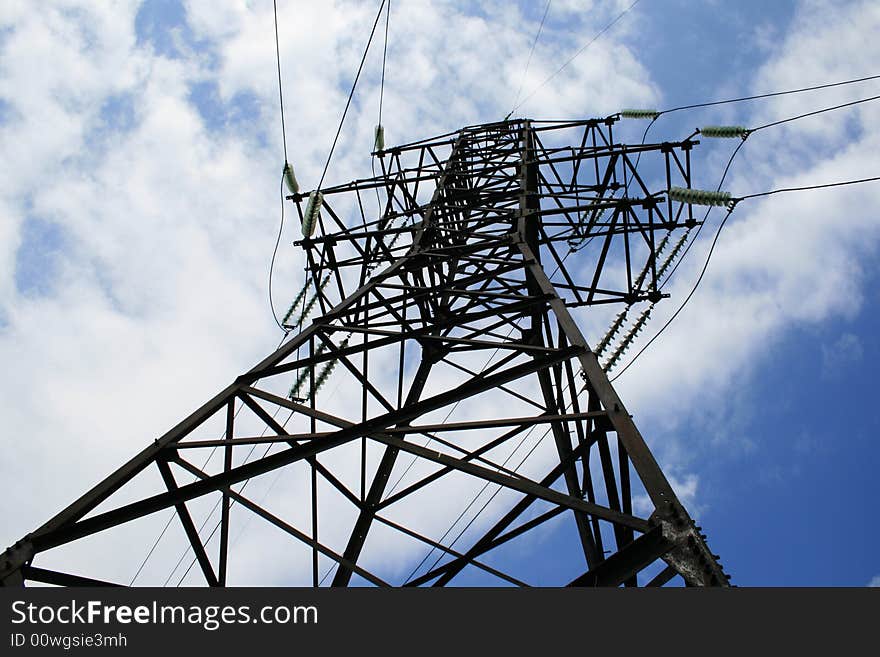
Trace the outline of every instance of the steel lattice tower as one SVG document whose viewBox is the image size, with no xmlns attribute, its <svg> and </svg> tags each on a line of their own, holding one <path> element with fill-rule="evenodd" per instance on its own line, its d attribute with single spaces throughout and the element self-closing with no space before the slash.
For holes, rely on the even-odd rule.
<svg viewBox="0 0 880 657">
<path fill-rule="evenodd" d="M 0 562 L 0 579 L 9 586 L 31 581 L 67 585 L 103 583 L 90 576 L 46 568 L 42 553 L 173 507 L 207 584 L 225 585 L 230 557 L 230 509 L 238 507 L 269 523 L 312 552 L 312 584 L 319 583 L 319 560 L 334 565 L 332 584 L 455 585 L 463 572 L 479 569 L 500 584 L 529 584 L 528 568 L 492 558 L 495 551 L 519 537 L 547 530 L 554 519 L 574 525 L 578 553 L 577 576 L 557 583 L 585 586 L 662 585 L 680 575 L 688 585 L 728 585 L 728 578 L 665 477 L 608 378 L 598 355 L 587 343 L 574 317 L 588 317 L 606 303 L 628 308 L 658 302 L 658 271 L 676 238 L 696 224 L 689 204 L 674 203 L 665 193 L 673 184 L 690 188 L 692 140 L 633 146 L 614 143 L 615 117 L 562 123 L 514 120 L 465 128 L 455 133 L 378 152 L 383 174 L 325 190 L 315 235 L 298 242 L 306 250 L 309 291 L 318 317 L 303 330 L 295 319 L 288 339 L 274 352 L 55 517 L 5 551 Z M 498 497 L 458 540 L 426 535 L 424 518 L 443 506 L 453 491 L 475 484 L 498 490 Z M 286 467 L 285 477 L 301 477 L 307 492 L 295 501 L 309 520 L 297 526 L 246 495 L 241 484 Z M 371 540 L 380 528 L 441 555 L 433 565 L 398 581 L 377 573 L 383 541 Z M 197 529 L 191 505 L 207 496 L 220 504 L 216 553 Z M 114 503 L 130 483 L 149 473 L 162 488 Z M 347 509 L 342 530 L 320 511 L 329 494 Z M 657 173 L 652 183 L 641 173 L 651 157 Z M 302 220 L 308 194 L 292 195 Z M 255 445 L 266 451 L 251 459 Z"/>
</svg>

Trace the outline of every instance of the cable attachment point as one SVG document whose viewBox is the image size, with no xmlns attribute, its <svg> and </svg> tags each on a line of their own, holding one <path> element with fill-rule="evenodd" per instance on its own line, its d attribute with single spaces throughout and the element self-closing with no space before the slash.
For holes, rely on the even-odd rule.
<svg viewBox="0 0 880 657">
<path fill-rule="evenodd" d="M 298 194 L 300 187 L 296 178 L 294 170 L 292 165 L 285 161 L 283 171 L 284 180 L 287 187 L 292 194 Z"/>
<path fill-rule="evenodd" d="M 748 137 L 751 132 L 749 129 L 743 126 L 705 126 L 696 130 L 706 138 L 740 138 L 744 140 Z"/>
<path fill-rule="evenodd" d="M 690 188 L 672 187 L 668 191 L 669 198 L 674 201 L 696 205 L 729 207 L 730 203 L 734 200 L 729 192 L 719 190 L 715 191 Z"/>
<path fill-rule="evenodd" d="M 630 109 L 622 109 L 619 115 L 623 118 L 632 119 L 649 119 L 654 120 L 660 116 L 661 112 L 655 109 Z"/>
<path fill-rule="evenodd" d="M 374 152 L 381 152 L 385 150 L 385 137 L 384 128 L 381 123 L 375 126 L 374 133 Z"/>
</svg>

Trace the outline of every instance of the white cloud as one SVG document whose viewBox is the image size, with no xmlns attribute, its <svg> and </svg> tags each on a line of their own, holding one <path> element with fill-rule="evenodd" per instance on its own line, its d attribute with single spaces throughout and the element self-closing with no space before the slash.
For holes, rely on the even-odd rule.
<svg viewBox="0 0 880 657">
<path fill-rule="evenodd" d="M 871 579 L 867 586 L 870 587 L 880 587 L 880 575 L 877 575 Z"/>
</svg>

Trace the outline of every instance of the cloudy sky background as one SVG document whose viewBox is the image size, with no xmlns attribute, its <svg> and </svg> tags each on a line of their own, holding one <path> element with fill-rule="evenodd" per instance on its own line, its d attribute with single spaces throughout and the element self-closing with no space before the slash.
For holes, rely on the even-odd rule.
<svg viewBox="0 0 880 657">
<path fill-rule="evenodd" d="M 0 140 L 4 169 L 0 181 L 0 357 L 4 363 L 0 540 L 5 546 L 33 529 L 268 353 L 280 339 L 266 300 L 266 274 L 278 224 L 278 176 L 282 160 L 271 2 L 7 2 L 0 9 Z M 743 202 L 727 224 L 701 289 L 679 319 L 617 383 L 621 395 L 729 572 L 740 585 L 864 585 L 878 579 L 875 467 L 879 460 L 873 374 L 880 360 L 877 263 L 879 185 L 865 185 Z M 629 14 L 516 112 L 539 119 L 602 116 L 629 106 L 667 107 L 878 74 L 880 9 L 874 2 L 642 0 Z M 545 2 L 429 2 L 399 0 L 393 4 L 384 107 L 387 143 L 409 141 L 504 116 L 510 109 Z M 279 16 L 289 156 L 305 188 L 316 184 L 378 3 L 280 1 Z M 735 194 L 878 175 L 878 105 L 868 104 L 756 133 L 744 147 L 725 186 Z M 877 82 L 660 118 L 651 139 L 679 139 L 701 124 L 735 122 L 749 126 L 879 93 Z M 523 86 L 527 94 L 631 2 L 555 0 Z M 368 175 L 382 50 L 373 48 L 327 179 L 330 184 Z M 275 295 L 279 308 L 295 295 L 301 280 L 296 226 L 288 224 L 276 264 Z M 680 269 L 646 336 L 651 336 L 690 288 L 709 244 L 703 238 Z M 695 156 L 703 187 L 716 185 L 733 142 L 702 145 Z M 535 565 L 535 579 L 551 578 L 553 566 Z"/>
</svg>

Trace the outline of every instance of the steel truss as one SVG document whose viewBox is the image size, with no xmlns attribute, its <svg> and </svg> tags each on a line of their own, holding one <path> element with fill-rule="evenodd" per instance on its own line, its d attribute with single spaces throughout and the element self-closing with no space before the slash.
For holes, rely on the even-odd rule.
<svg viewBox="0 0 880 657">
<path fill-rule="evenodd" d="M 316 236 L 302 240 L 319 317 L 159 439 L 48 522 L 7 550 L 0 561 L 0 579 L 9 586 L 31 581 L 68 585 L 108 583 L 32 564 L 36 555 L 173 507 L 207 585 L 226 585 L 230 558 L 230 509 L 236 504 L 307 547 L 312 557 L 312 585 L 321 583 L 319 563 L 333 564 L 331 585 L 456 585 L 476 569 L 500 584 L 529 585 L 529 569 L 492 556 L 515 539 L 572 521 L 582 563 L 561 586 L 662 585 L 680 575 L 687 585 L 727 585 L 728 578 L 662 472 L 572 316 L 606 304 L 657 303 L 658 242 L 695 222 L 689 205 L 675 204 L 662 193 L 672 185 L 690 186 L 690 152 L 698 141 L 628 146 L 613 142 L 614 118 L 560 123 L 515 120 L 466 128 L 452 134 L 379 152 L 382 175 L 325 190 Z M 296 502 L 311 511 L 301 527 L 243 494 L 247 481 L 284 468 L 286 477 L 304 477 L 309 492 Z M 452 540 L 436 531 L 446 523 L 413 522 L 413 508 L 430 508 L 445 498 L 456 512 L 465 504 L 454 492 L 473 489 L 474 481 L 498 491 L 497 501 Z M 368 542 L 379 527 L 439 555 L 436 561 L 405 579 L 381 564 L 382 542 Z M 196 527 L 191 504 L 207 495 L 221 501 L 216 555 Z M 112 501 L 133 479 L 155 468 L 164 489 L 115 506 Z M 319 488 L 353 511 L 344 533 L 328 531 Z M 654 157 L 656 180 L 644 178 L 646 159 Z M 302 219 L 308 195 L 291 196 Z M 535 446 L 523 457 L 519 447 L 529 435 Z M 249 458 L 255 446 L 266 445 L 262 456 Z M 221 438 L 209 432 L 218 422 L 224 427 Z M 344 398 L 333 397 L 329 379 Z"/>
</svg>

